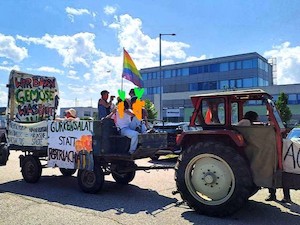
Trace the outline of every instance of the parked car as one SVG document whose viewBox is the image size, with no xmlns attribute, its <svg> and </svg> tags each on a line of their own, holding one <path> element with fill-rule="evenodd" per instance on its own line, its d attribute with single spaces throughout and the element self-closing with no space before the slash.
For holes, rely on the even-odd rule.
<svg viewBox="0 0 300 225">
<path fill-rule="evenodd" d="M 300 139 L 300 128 L 294 128 L 288 133 L 287 138 L 288 139 L 293 139 L 297 138 Z"/>
<path fill-rule="evenodd" d="M 176 123 L 172 122 L 165 122 L 163 123 L 157 123 L 153 125 L 153 129 L 157 132 L 164 132 L 168 134 L 168 138 L 167 139 L 168 143 L 168 147 L 165 149 L 160 149 L 155 153 L 156 154 L 150 158 L 153 160 L 157 160 L 160 156 L 164 155 L 173 154 L 179 155 L 181 152 L 181 147 L 176 145 L 176 139 L 177 135 L 182 133 L 182 131 L 187 131 L 192 129 L 193 130 L 197 128 L 193 127 L 189 127 L 189 122 L 180 122 Z"/>
</svg>

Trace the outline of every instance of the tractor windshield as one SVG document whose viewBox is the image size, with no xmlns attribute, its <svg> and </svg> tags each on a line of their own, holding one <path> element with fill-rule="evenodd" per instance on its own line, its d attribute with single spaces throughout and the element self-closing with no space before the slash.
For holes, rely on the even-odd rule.
<svg viewBox="0 0 300 225">
<path fill-rule="evenodd" d="M 280 128 L 284 129 L 285 128 L 280 116 L 280 115 L 274 103 L 271 99 L 268 99 L 268 103 L 269 103 L 273 110 L 274 115 L 277 122 Z"/>
</svg>

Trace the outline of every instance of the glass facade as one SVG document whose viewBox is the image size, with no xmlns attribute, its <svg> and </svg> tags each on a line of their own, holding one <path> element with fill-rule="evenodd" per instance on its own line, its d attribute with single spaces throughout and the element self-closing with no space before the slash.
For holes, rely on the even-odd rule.
<svg viewBox="0 0 300 225">
<path fill-rule="evenodd" d="M 265 71 L 266 72 L 270 71 L 269 70 L 270 65 L 259 58 L 253 58 L 255 59 L 251 59 L 240 61 L 234 61 L 221 63 L 217 63 L 205 65 L 183 68 L 167 70 L 162 70 L 162 76 L 166 79 L 179 76 L 186 76 L 204 73 L 206 73 L 223 72 L 235 70 L 256 69 L 258 68 Z M 159 79 L 159 72 L 152 72 L 148 73 L 142 73 L 143 80 L 148 80 Z"/>
<path fill-rule="evenodd" d="M 181 67 L 177 64 L 169 69 L 163 67 L 161 71 L 162 79 L 164 79 L 163 86 L 163 93 L 170 93 L 194 91 L 215 90 L 219 90 L 241 88 L 261 87 L 270 85 L 273 83 L 272 79 L 273 79 L 271 71 L 272 67 L 266 60 L 262 60 L 258 54 L 249 53 L 246 59 L 245 54 L 241 57 L 238 56 L 232 57 L 226 61 L 226 57 L 221 60 L 204 60 L 199 62 L 200 66 L 195 63 L 191 64 L 184 63 Z M 140 71 L 145 84 L 145 95 L 160 94 L 160 71 L 156 71 L 152 72 L 146 72 Z M 147 82 L 148 80 L 153 82 Z"/>
</svg>

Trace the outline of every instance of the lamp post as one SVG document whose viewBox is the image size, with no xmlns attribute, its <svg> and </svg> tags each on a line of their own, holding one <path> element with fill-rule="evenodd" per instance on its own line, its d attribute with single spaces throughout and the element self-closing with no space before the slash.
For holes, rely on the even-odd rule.
<svg viewBox="0 0 300 225">
<path fill-rule="evenodd" d="M 161 50 L 161 37 L 164 36 L 174 36 L 177 34 L 173 33 L 166 33 L 164 34 L 160 33 L 159 36 L 159 67 L 160 83 L 159 101 L 160 103 L 160 119 L 163 120 L 163 112 L 162 95 L 163 88 L 162 77 L 162 72 L 161 67 L 162 62 L 161 57 L 162 59 L 161 55 L 162 57 Z"/>
</svg>

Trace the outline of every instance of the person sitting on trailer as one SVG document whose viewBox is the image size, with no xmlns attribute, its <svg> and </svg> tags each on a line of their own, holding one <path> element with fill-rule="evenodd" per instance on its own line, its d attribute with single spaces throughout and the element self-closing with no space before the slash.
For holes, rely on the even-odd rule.
<svg viewBox="0 0 300 225">
<path fill-rule="evenodd" d="M 116 107 L 106 118 L 109 118 L 114 119 L 116 125 L 120 131 L 121 133 L 121 135 L 123 135 L 131 139 L 129 153 L 132 154 L 134 153 L 137 148 L 138 142 L 138 136 L 139 132 L 135 131 L 137 130 L 132 129 L 130 125 L 132 121 L 132 117 L 135 117 L 134 113 L 132 111 L 129 106 L 128 102 L 125 99 L 124 104 L 124 112 L 122 113 L 123 115 L 121 118 L 120 114 L 121 114 Z"/>
<path fill-rule="evenodd" d="M 71 108 L 65 111 L 65 114 L 64 118 L 57 118 L 54 120 L 59 121 L 66 121 L 64 120 L 73 121 L 77 121 L 81 119 L 78 116 L 77 118 L 77 113 L 75 109 Z"/>
<path fill-rule="evenodd" d="M 149 129 L 148 120 L 148 113 L 147 111 L 143 106 L 142 111 L 142 120 L 139 120 L 136 116 L 132 117 L 132 120 L 130 125 L 131 129 L 135 130 L 141 133 L 147 133 L 148 127 Z M 131 99 L 131 110 L 133 105 L 136 102 L 137 98 L 138 97 L 134 96 Z"/>
</svg>

